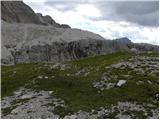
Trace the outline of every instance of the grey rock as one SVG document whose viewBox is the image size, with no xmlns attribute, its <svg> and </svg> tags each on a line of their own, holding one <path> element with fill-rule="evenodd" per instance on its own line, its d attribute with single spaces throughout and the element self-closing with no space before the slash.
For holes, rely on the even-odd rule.
<svg viewBox="0 0 160 120">
<path fill-rule="evenodd" d="M 27 23 L 42 24 L 38 17 L 30 7 L 22 2 L 23 1 L 1 1 L 1 19 L 7 22 L 12 23 Z"/>
<path fill-rule="evenodd" d="M 58 28 L 71 28 L 69 25 L 56 23 L 52 18 L 52 17 L 48 15 L 44 16 L 40 13 L 37 13 L 38 16 L 41 22 L 45 25 L 51 25 Z"/>
<path fill-rule="evenodd" d="M 52 25 L 56 27 L 58 27 L 58 24 L 48 15 L 44 16 L 40 13 L 37 13 L 37 15 L 42 23 L 46 25 Z"/>
<path fill-rule="evenodd" d="M 78 117 L 76 115 L 70 115 L 72 116 L 67 116 L 63 119 L 76 119 Z"/>
<path fill-rule="evenodd" d="M 123 119 L 131 119 L 131 116 L 129 115 L 125 115 L 118 113 L 120 114 L 116 115 L 116 118 Z"/>
<path fill-rule="evenodd" d="M 29 89 L 21 88 L 18 90 L 14 92 L 17 93 L 12 96 L 5 97 L 3 98 L 1 104 L 2 102 L 2 110 L 8 107 L 12 107 L 15 106 L 15 107 L 11 112 L 10 114 L 6 115 L 5 116 L 2 112 L 2 118 L 9 119 L 9 118 L 16 119 L 14 118 L 19 119 L 31 118 L 35 119 L 42 118 L 40 119 L 49 118 L 55 119 L 59 118 L 59 115 L 57 115 L 50 111 L 52 111 L 57 106 L 60 106 L 65 107 L 64 102 L 63 100 L 56 98 L 50 98 L 50 93 L 47 91 L 42 91 L 36 92 Z M 17 100 L 27 99 L 25 98 L 29 99 L 27 101 L 20 103 L 15 104 L 13 101 L 19 101 Z M 52 103 L 57 105 L 55 106 L 49 106 L 47 105 Z"/>
<path fill-rule="evenodd" d="M 137 81 L 136 83 L 137 85 L 141 85 L 145 83 L 142 81 Z"/>
<path fill-rule="evenodd" d="M 131 52 L 138 53 L 138 50 L 135 48 L 131 48 L 130 52 L 131 50 Z"/>
<path fill-rule="evenodd" d="M 22 1 L 2 1 L 1 4 L 2 11 L 1 18 L 3 21 L 10 23 L 30 23 L 44 25 L 53 25 L 54 27 L 63 28 L 72 28 L 68 25 L 64 24 L 59 24 L 54 21 L 49 15 L 43 16 L 41 13 L 37 13 L 37 14 L 31 9 L 33 8 L 31 8 Z"/>
<path fill-rule="evenodd" d="M 26 96 L 26 94 L 22 96 L 21 95 L 21 99 L 23 99 L 30 98 L 34 96 L 34 94 L 30 93 L 32 94 L 27 94 Z"/>
<path fill-rule="evenodd" d="M 131 40 L 130 40 L 126 37 L 121 37 L 123 38 L 115 39 L 114 40 L 119 42 L 123 44 L 131 44 L 132 43 Z"/>
<path fill-rule="evenodd" d="M 117 84 L 118 87 L 120 87 L 126 83 L 126 80 L 119 80 Z"/>
<path fill-rule="evenodd" d="M 120 68 L 122 66 L 126 66 L 126 64 L 122 62 L 119 62 L 119 63 L 111 65 L 111 67 L 116 68 Z"/>
</svg>

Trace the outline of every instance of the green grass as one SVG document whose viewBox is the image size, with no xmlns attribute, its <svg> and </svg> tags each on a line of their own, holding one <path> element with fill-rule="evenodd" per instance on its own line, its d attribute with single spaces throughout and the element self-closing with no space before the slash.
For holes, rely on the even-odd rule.
<svg viewBox="0 0 160 120">
<path fill-rule="evenodd" d="M 98 93 L 98 89 L 92 87 L 92 81 L 100 81 L 103 74 L 108 72 L 108 69 L 104 69 L 107 66 L 122 60 L 127 60 L 135 55 L 130 53 L 125 53 L 119 52 L 121 53 L 117 53 L 92 57 L 87 58 L 79 60 L 65 62 L 62 64 L 68 64 L 70 67 L 64 70 L 60 70 L 59 68 L 51 70 L 43 65 L 47 64 L 47 63 L 40 63 L 20 64 L 13 66 L 2 66 L 2 98 L 9 95 L 12 95 L 14 91 L 23 86 L 36 90 L 41 90 L 54 91 L 54 96 L 63 99 L 68 107 L 60 108 L 56 108 L 54 112 L 59 113 L 61 117 L 67 114 L 80 110 L 89 111 L 92 109 L 97 109 L 102 106 L 110 106 L 111 104 L 115 104 L 119 101 L 136 101 L 140 103 L 145 102 L 151 103 L 154 99 L 155 94 L 158 93 L 158 86 L 157 82 L 158 78 L 158 75 L 154 76 L 147 74 L 138 74 L 130 69 L 126 68 L 122 70 L 120 69 L 110 69 L 110 76 L 118 75 L 118 79 L 125 79 L 124 75 L 127 73 L 133 77 L 128 78 L 126 84 L 120 88 L 116 87 L 106 90 L 102 91 L 104 92 Z M 82 74 L 76 75 L 74 74 L 83 69 L 89 69 L 89 73 L 87 77 Z M 139 80 L 144 81 L 144 86 L 137 86 L 136 82 Z M 48 76 L 50 79 L 38 79 L 38 76 Z M 152 81 L 153 85 L 149 85 L 146 81 L 148 79 Z M 151 54 L 142 54 L 142 56 L 151 56 Z M 111 77 L 112 82 L 118 81 Z M 55 63 L 48 63 L 49 67 L 51 65 Z M 153 56 L 158 56 L 158 54 L 154 53 Z M 109 115 L 114 117 L 114 113 L 111 115 Z M 51 76 L 56 76 L 52 79 Z M 13 74 L 15 70 L 17 73 Z M 70 76 L 66 75 L 70 73 Z M 35 69 L 40 67 L 40 69 Z M 127 72 L 131 71 L 130 73 Z"/>
</svg>

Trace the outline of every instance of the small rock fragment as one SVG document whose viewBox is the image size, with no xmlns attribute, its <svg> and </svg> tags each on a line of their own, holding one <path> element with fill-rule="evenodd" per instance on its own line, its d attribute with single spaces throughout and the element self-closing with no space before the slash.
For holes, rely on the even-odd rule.
<svg viewBox="0 0 160 120">
<path fill-rule="evenodd" d="M 121 87 L 122 85 L 126 83 L 126 80 L 119 80 L 117 84 L 117 86 Z"/>
</svg>

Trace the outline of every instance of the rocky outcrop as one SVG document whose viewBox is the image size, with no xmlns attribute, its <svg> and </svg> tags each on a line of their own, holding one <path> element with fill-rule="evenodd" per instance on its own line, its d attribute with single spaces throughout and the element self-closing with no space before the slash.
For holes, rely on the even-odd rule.
<svg viewBox="0 0 160 120">
<path fill-rule="evenodd" d="M 159 47 L 157 45 L 153 45 L 145 43 L 136 43 L 134 44 L 135 48 L 136 48 L 140 51 L 157 51 L 158 52 L 159 51 Z"/>
<path fill-rule="evenodd" d="M 63 28 L 71 28 L 69 25 L 65 24 L 61 24 L 60 27 Z"/>
<path fill-rule="evenodd" d="M 72 28 L 68 25 L 64 24 L 59 24 L 55 22 L 52 18 L 53 17 L 51 17 L 48 15 L 44 16 L 40 13 L 37 13 L 38 16 L 41 22 L 45 25 L 51 25 L 58 28 Z"/>
<path fill-rule="evenodd" d="M 102 54 L 111 53 L 119 51 L 123 51 L 125 50 L 129 51 L 129 48 L 119 46 L 118 44 L 113 47 L 113 43 L 112 41 L 98 40 L 91 39 L 89 40 L 83 40 L 68 42 L 53 42 L 52 44 L 36 45 L 30 46 L 32 47 L 27 46 L 23 46 L 14 53 L 15 60 L 16 63 L 31 62 L 50 61 L 56 61 L 63 60 L 61 61 L 69 60 L 73 60 L 95 55 Z"/>
<path fill-rule="evenodd" d="M 131 44 L 132 43 L 131 40 L 130 41 L 127 37 L 124 37 L 115 39 L 114 40 L 119 42 L 123 44 Z"/>
<path fill-rule="evenodd" d="M 27 62 L 45 61 L 66 60 L 79 59 L 77 58 L 88 56 L 91 52 L 88 51 L 92 51 L 92 55 L 95 52 L 91 50 L 86 51 L 90 53 L 86 53 L 85 54 L 85 50 L 80 50 L 82 49 L 87 45 L 92 44 L 92 39 L 95 40 L 105 40 L 104 38 L 98 35 L 91 32 L 79 30 L 80 29 L 71 29 L 57 28 L 53 26 L 48 26 L 29 24 L 10 24 L 3 21 L 2 22 L 2 46 L 6 48 L 11 54 L 14 59 L 14 63 Z M 3 63 L 7 63 L 9 62 L 4 62 L 5 58 L 2 59 Z M 2 54 L 6 54 L 3 51 L 2 49 Z"/>
<path fill-rule="evenodd" d="M 2 53 L 1 58 L 1 63 L 6 64 L 14 64 L 14 58 L 11 53 L 11 51 L 4 46 L 2 44 L 1 49 Z"/>
<path fill-rule="evenodd" d="M 52 26 L 58 27 L 58 25 L 49 15 L 43 16 L 41 13 L 37 13 L 37 15 L 42 23 L 48 25 L 54 25 Z"/>
</svg>

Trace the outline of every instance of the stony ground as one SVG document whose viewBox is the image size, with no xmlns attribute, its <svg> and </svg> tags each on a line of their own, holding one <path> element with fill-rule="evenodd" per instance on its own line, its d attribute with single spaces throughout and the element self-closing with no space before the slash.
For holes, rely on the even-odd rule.
<svg viewBox="0 0 160 120">
<path fill-rule="evenodd" d="M 66 119 L 88 118 L 92 119 L 97 118 L 148 118 L 158 118 L 159 114 L 159 92 L 158 88 L 159 84 L 158 79 L 159 70 L 158 69 L 159 63 L 158 54 L 149 53 L 141 54 L 115 53 L 117 54 L 113 54 L 93 57 L 81 60 L 73 61 L 62 63 L 41 63 L 25 64 L 21 64 L 14 66 L 2 66 L 2 99 L 1 103 L 2 113 L 2 118 L 54 118 L 68 118 Z"/>
<path fill-rule="evenodd" d="M 33 91 L 29 89 L 23 88 L 21 88 L 17 91 L 15 91 L 13 96 L 6 97 L 2 99 L 2 117 L 5 118 L 17 119 L 16 118 L 22 119 L 26 119 L 43 118 L 51 118 L 55 119 L 60 117 L 59 116 L 53 113 L 51 110 L 54 110 L 54 107 L 57 106 L 64 106 L 64 101 L 60 100 L 62 99 L 55 98 L 51 98 L 50 95 L 54 91 Z M 54 106 L 49 106 L 49 104 L 51 104 L 54 103 Z"/>
</svg>

